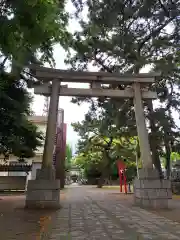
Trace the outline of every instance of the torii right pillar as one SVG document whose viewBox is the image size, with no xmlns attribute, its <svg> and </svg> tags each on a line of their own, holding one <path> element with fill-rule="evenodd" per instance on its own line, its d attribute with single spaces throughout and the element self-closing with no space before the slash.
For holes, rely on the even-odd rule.
<svg viewBox="0 0 180 240">
<path fill-rule="evenodd" d="M 138 135 L 140 146 L 141 155 L 143 166 L 143 168 L 139 170 L 139 178 L 136 178 L 134 182 L 134 198 L 135 204 L 144 207 L 152 208 L 156 209 L 161 208 L 168 208 L 168 202 L 172 197 L 171 184 L 170 180 L 160 179 L 158 171 L 153 167 L 150 147 L 147 128 L 146 127 L 144 112 L 143 104 L 142 100 L 141 89 L 140 83 L 135 82 L 133 86 L 134 92 L 134 103 L 136 122 Z"/>
</svg>

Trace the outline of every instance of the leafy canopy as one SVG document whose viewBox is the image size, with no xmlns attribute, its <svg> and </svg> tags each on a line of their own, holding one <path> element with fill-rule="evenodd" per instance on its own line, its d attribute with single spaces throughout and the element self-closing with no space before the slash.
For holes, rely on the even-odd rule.
<svg viewBox="0 0 180 240">
<path fill-rule="evenodd" d="M 36 63 L 41 64 L 48 63 L 52 66 L 54 65 L 53 52 L 53 47 L 55 43 L 60 43 L 65 49 L 67 46 L 69 35 L 66 28 L 68 21 L 68 15 L 65 11 L 65 1 L 49 0 L 28 0 L 24 1 L 12 0 L 3 0 L 0 5 L 0 36 L 1 34 L 0 43 L 0 117 L 0 153 L 5 154 L 3 155 L 13 154 L 21 158 L 24 157 L 32 157 L 37 147 L 41 145 L 42 135 L 33 124 L 28 121 L 28 116 L 32 113 L 30 107 L 32 101 L 32 97 L 27 90 L 27 83 L 32 82 L 32 78 L 26 67 L 31 63 Z M 8 67 L 11 67 L 11 72 Z"/>
<path fill-rule="evenodd" d="M 50 0 L 30 0 L 24 1 L 10 0 L 6 0 L 1 3 L 0 10 L 0 21 L 1 27 L 0 32 L 1 36 L 0 43 L 0 50 L 4 56 L 15 59 L 19 64 L 23 64 L 28 63 L 27 60 L 30 60 L 31 56 L 39 51 L 40 51 L 42 55 L 41 59 L 48 62 L 53 59 L 52 52 L 53 54 L 53 44 L 59 43 L 63 46 L 67 45 L 66 44 L 67 38 L 67 34 L 66 25 L 68 20 L 67 15 L 64 9 L 65 5 L 65 1 Z"/>
<path fill-rule="evenodd" d="M 165 153 L 168 166 L 170 159 L 170 155 L 171 149 L 175 148 L 179 152 L 179 129 L 175 122 L 172 112 L 176 111 L 179 117 L 179 92 L 180 86 L 179 82 L 180 76 L 180 69 L 179 65 L 180 59 L 180 54 L 179 50 L 180 44 L 180 18 L 179 14 L 180 10 L 180 1 L 171 1 L 167 0 L 163 1 L 157 0 L 148 1 L 122 0 L 83 1 L 79 0 L 73 0 L 74 4 L 77 10 L 76 16 L 82 28 L 73 35 L 72 47 L 75 53 L 67 57 L 67 62 L 70 63 L 73 69 L 84 70 L 88 69 L 90 64 L 96 66 L 99 70 L 109 72 L 134 73 L 140 72 L 144 66 L 148 66 L 150 70 L 161 71 L 161 77 L 156 79 L 155 84 L 147 87 L 158 92 L 159 106 L 154 107 L 152 101 L 145 101 L 145 114 L 148 124 L 148 129 L 153 161 L 157 169 L 161 172 L 160 156 Z M 103 128 L 109 131 L 109 134 L 116 135 L 109 126 L 115 126 L 115 130 L 120 131 L 121 138 L 123 131 L 132 136 L 138 136 L 135 132 L 136 125 L 133 113 L 133 103 L 131 100 L 103 99 L 101 98 L 97 100 L 97 106 L 104 114 L 101 120 L 106 120 Z M 127 87 L 123 84 L 117 85 L 111 84 L 107 87 L 117 89 L 123 89 Z M 87 20 L 81 14 L 85 7 L 88 11 Z M 90 100 L 86 99 L 76 99 L 73 101 L 77 103 Z M 99 128 L 103 127 L 100 123 Z"/>
</svg>

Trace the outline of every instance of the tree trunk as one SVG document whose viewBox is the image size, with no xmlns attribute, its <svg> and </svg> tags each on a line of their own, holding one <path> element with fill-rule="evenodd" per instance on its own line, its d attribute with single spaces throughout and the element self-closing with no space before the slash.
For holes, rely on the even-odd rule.
<svg viewBox="0 0 180 240">
<path fill-rule="evenodd" d="M 163 178 L 163 174 L 160 160 L 158 151 L 157 150 L 157 144 L 155 140 L 154 141 L 154 137 L 153 136 L 150 142 L 150 143 L 152 154 L 153 163 L 155 167 L 159 173 L 160 178 Z"/>
<path fill-rule="evenodd" d="M 108 160 L 104 158 L 103 161 L 104 159 L 104 163 L 102 168 L 101 175 L 98 181 L 98 186 L 96 187 L 101 188 L 102 188 L 104 184 L 105 180 L 107 177 L 109 173 L 109 169 L 107 161 Z"/>
<path fill-rule="evenodd" d="M 97 188 L 98 186 L 98 188 L 102 188 L 104 184 L 104 178 L 103 174 L 102 174 L 99 179 L 98 182 Z"/>
<path fill-rule="evenodd" d="M 65 158 L 63 153 L 59 151 L 58 150 L 56 157 L 56 179 L 60 180 L 60 188 L 63 189 L 64 189 L 65 183 Z"/>
<path fill-rule="evenodd" d="M 109 185 L 112 186 L 112 179 L 110 175 L 109 178 Z"/>
<path fill-rule="evenodd" d="M 152 100 L 150 100 L 146 103 L 148 103 L 149 117 L 151 133 L 150 145 L 152 153 L 152 160 L 155 167 L 158 170 L 160 178 L 163 178 L 162 167 L 161 169 L 161 164 L 158 151 L 157 149 L 158 143 L 156 137 L 156 132 L 158 131 L 155 125 L 155 121 L 153 115 L 153 111 L 154 113 L 153 107 Z"/>
<path fill-rule="evenodd" d="M 171 156 L 171 150 L 168 140 L 167 142 L 165 138 L 165 142 L 166 156 L 166 167 L 165 165 L 166 171 L 166 176 L 168 180 L 170 177 L 171 169 L 170 162 L 171 158 L 170 160 Z"/>
<path fill-rule="evenodd" d="M 109 176 L 109 172 L 110 166 L 109 167 L 110 163 L 108 153 L 106 152 L 106 148 L 103 153 L 103 160 L 102 164 L 101 175 L 98 181 L 98 185 L 97 186 L 98 188 L 102 188 L 104 184 L 105 178 L 107 178 Z"/>
</svg>

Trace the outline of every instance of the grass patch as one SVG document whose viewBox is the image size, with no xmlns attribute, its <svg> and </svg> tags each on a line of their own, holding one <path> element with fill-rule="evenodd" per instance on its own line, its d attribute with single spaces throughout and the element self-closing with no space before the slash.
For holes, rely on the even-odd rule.
<svg viewBox="0 0 180 240">
<path fill-rule="evenodd" d="M 101 188 L 106 189 L 120 189 L 120 186 L 104 186 Z"/>
<path fill-rule="evenodd" d="M 180 195 L 173 194 L 172 199 L 179 200 L 180 200 Z"/>
</svg>

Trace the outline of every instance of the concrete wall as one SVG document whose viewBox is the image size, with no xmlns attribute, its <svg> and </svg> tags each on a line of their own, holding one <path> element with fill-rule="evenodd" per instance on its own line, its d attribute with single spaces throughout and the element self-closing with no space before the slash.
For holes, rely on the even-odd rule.
<svg viewBox="0 0 180 240">
<path fill-rule="evenodd" d="M 0 191 L 9 190 L 25 190 L 26 186 L 26 177 L 24 176 L 0 176 Z"/>
<path fill-rule="evenodd" d="M 26 172 L 25 172 L 8 172 L 8 176 L 25 176 L 26 178 L 27 174 Z"/>
<path fill-rule="evenodd" d="M 35 162 L 33 162 L 32 167 L 32 169 L 30 173 L 29 179 L 31 180 L 35 180 L 36 178 L 36 173 L 37 169 L 40 169 L 41 167 L 41 163 Z"/>
</svg>

